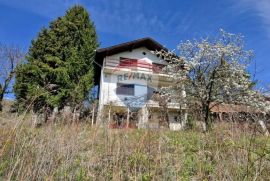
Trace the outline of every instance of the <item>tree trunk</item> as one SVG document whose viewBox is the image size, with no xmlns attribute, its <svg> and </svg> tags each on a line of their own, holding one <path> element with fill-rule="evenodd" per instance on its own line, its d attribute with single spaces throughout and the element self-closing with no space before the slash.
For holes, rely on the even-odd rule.
<svg viewBox="0 0 270 181">
<path fill-rule="evenodd" d="M 200 121 L 203 132 L 207 132 L 207 130 L 206 123 L 204 121 Z"/>
<path fill-rule="evenodd" d="M 266 126 L 264 121 L 263 120 L 259 120 L 259 125 L 260 125 L 265 136 L 269 136 L 269 132 Z"/>
<path fill-rule="evenodd" d="M 94 106 L 92 111 L 92 115 L 91 119 L 92 117 L 91 126 L 95 125 L 94 124 L 94 118 L 95 112 L 95 108 Z"/>
<path fill-rule="evenodd" d="M 55 107 L 50 115 L 48 119 L 48 121 L 52 123 L 55 122 L 57 114 L 59 113 L 58 108 L 59 107 Z"/>
<path fill-rule="evenodd" d="M 3 108 L 2 101 L 3 103 L 4 92 L 0 92 L 0 112 L 1 112 Z M 0 91 L 1 91 L 1 90 L 0 89 Z"/>
<path fill-rule="evenodd" d="M 15 73 L 13 69 L 12 70 L 9 74 L 7 78 L 5 80 L 3 85 L 0 85 L 0 111 L 2 111 L 2 103 L 4 96 L 5 93 L 8 88 L 8 84 L 9 85 L 12 78 L 14 74 Z"/>
<path fill-rule="evenodd" d="M 206 103 L 203 104 L 204 108 L 205 109 L 203 109 L 205 113 L 204 116 L 205 130 L 204 131 L 206 132 L 210 130 L 211 128 L 210 112 L 210 103 L 208 102 L 209 103 L 204 104 Z"/>
<path fill-rule="evenodd" d="M 168 129 L 170 126 L 169 113 L 167 107 L 166 108 L 166 117 L 165 118 L 167 123 Z"/>
<path fill-rule="evenodd" d="M 0 100 L 0 112 L 1 112 L 3 108 L 2 107 L 2 100 Z"/>
<path fill-rule="evenodd" d="M 108 117 L 108 125 L 110 125 L 111 121 L 111 107 L 109 108 Z"/>
<path fill-rule="evenodd" d="M 223 122 L 223 114 L 222 113 L 218 113 L 220 123 L 221 122 Z"/>
</svg>

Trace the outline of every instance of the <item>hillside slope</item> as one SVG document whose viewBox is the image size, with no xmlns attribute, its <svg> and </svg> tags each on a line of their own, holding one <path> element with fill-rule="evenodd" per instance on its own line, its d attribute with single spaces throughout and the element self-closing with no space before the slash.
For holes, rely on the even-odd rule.
<svg viewBox="0 0 270 181">
<path fill-rule="evenodd" d="M 95 127 L 91 127 L 89 123 L 67 124 L 58 123 L 47 125 L 37 128 L 32 127 L 29 116 L 22 116 L 8 115 L 8 113 L 0 113 L 1 123 L 6 122 L 0 126 L 0 180 L 121 180 L 233 180 L 268 180 L 270 167 L 270 139 L 259 135 L 251 130 L 237 124 L 220 123 L 216 124 L 212 132 L 204 134 L 197 130 L 193 130 L 177 132 L 154 130 L 117 130 Z"/>
</svg>

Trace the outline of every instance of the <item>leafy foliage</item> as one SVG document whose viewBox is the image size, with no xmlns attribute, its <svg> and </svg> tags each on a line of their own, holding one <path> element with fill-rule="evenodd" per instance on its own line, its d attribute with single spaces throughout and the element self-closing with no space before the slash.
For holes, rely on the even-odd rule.
<svg viewBox="0 0 270 181">
<path fill-rule="evenodd" d="M 82 102 L 87 96 L 90 89 L 93 85 L 93 65 L 94 51 L 98 46 L 97 37 L 94 25 L 89 18 L 88 12 L 82 6 L 74 6 L 67 11 L 65 15 L 50 23 L 49 28 L 43 28 L 38 35 L 37 39 L 33 40 L 29 50 L 26 63 L 18 67 L 15 86 L 14 87 L 18 105 L 23 106 L 33 103 L 36 111 L 42 109 L 45 105 L 50 109 L 57 107 L 61 108 L 66 105 L 74 106 Z"/>
</svg>

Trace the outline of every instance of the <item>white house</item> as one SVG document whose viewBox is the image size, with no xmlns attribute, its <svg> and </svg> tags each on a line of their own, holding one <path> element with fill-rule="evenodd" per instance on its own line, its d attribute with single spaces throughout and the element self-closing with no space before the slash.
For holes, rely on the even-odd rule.
<svg viewBox="0 0 270 181">
<path fill-rule="evenodd" d="M 97 84 L 99 84 L 99 98 L 98 121 L 108 124 L 113 127 L 133 127 L 144 128 L 148 127 L 153 128 L 159 128 L 169 124 L 169 127 L 174 130 L 181 129 L 186 119 L 185 109 L 177 103 L 171 101 L 162 105 L 157 97 L 160 98 L 158 90 L 162 87 L 168 86 L 172 84 L 169 76 L 161 73 L 161 69 L 168 64 L 167 62 L 153 53 L 153 51 L 168 50 L 151 38 L 143 38 L 109 47 L 98 49 L 96 52 L 95 62 L 98 70 L 95 78 Z"/>
</svg>

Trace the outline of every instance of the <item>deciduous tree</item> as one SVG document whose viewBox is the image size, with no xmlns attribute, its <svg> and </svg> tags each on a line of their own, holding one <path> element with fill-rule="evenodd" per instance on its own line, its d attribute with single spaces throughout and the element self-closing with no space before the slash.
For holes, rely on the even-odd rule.
<svg viewBox="0 0 270 181">
<path fill-rule="evenodd" d="M 10 93 L 12 90 L 10 86 L 15 74 L 16 67 L 20 61 L 22 61 L 24 55 L 19 47 L 4 45 L 5 44 L 0 44 L 0 111 L 2 111 L 2 102 L 5 94 Z"/>
<path fill-rule="evenodd" d="M 252 51 L 244 49 L 243 36 L 226 33 L 222 29 L 219 37 L 213 39 L 208 38 L 200 40 L 188 41 L 182 43 L 178 46 L 179 54 L 177 57 L 174 52 L 155 52 L 164 57 L 171 63 L 163 70 L 171 76 L 174 82 L 173 86 L 163 89 L 166 95 L 170 96 L 182 101 L 190 109 L 196 105 L 197 105 L 196 109 L 200 112 L 200 118 L 204 121 L 207 130 L 211 128 L 210 112 L 212 107 L 222 103 L 244 105 L 254 109 L 264 110 L 265 106 L 264 96 L 257 90 L 253 89 L 255 84 L 250 78 L 250 75 L 247 70 L 248 66 L 252 59 L 253 55 Z M 186 92 L 186 98 L 183 99 L 183 85 Z M 183 64 L 186 67 L 183 69 Z"/>
</svg>

